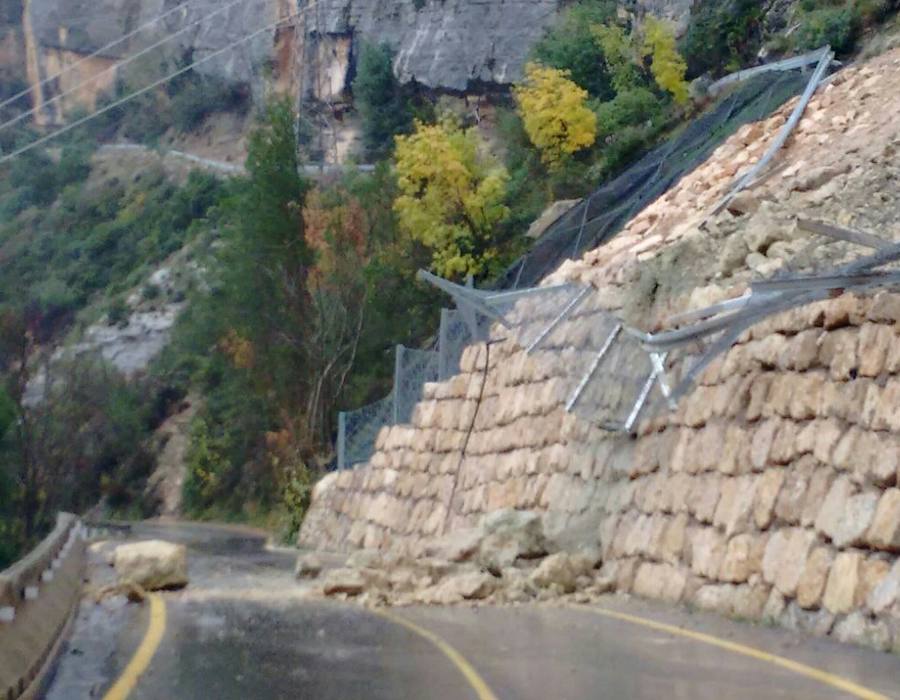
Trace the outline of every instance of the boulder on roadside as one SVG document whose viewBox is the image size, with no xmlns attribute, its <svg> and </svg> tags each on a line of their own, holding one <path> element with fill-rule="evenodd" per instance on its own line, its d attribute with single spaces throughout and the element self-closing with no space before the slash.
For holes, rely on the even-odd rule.
<svg viewBox="0 0 900 700">
<path fill-rule="evenodd" d="M 484 535 L 480 548 L 478 559 L 481 564 L 492 571 L 499 572 L 511 565 L 519 558 L 535 558 L 545 555 L 547 551 L 547 545 L 540 516 L 534 512 L 503 509 L 488 514 L 482 519 L 480 527 Z"/>
<path fill-rule="evenodd" d="M 327 596 L 342 594 L 353 596 L 359 595 L 366 587 L 367 581 L 363 573 L 355 569 L 345 568 L 339 568 L 328 571 L 323 580 L 323 593 Z"/>
<path fill-rule="evenodd" d="M 425 556 L 452 562 L 461 562 L 468 561 L 478 553 L 484 536 L 483 531 L 479 528 L 465 528 L 447 534 L 434 541 L 426 543 L 424 550 Z"/>
<path fill-rule="evenodd" d="M 450 604 L 467 600 L 480 600 L 488 597 L 496 590 L 498 583 L 494 577 L 488 573 L 479 571 L 469 571 L 450 576 L 439 583 L 423 591 L 419 597 L 422 602 L 433 604 Z"/>
<path fill-rule="evenodd" d="M 134 583 L 146 590 L 174 589 L 183 587 L 188 584 L 187 565 L 187 551 L 185 546 L 160 540 L 151 540 L 142 542 L 120 545 L 116 547 L 113 558 L 113 563 L 118 579 L 122 583 Z"/>
<path fill-rule="evenodd" d="M 571 593 L 577 588 L 578 579 L 585 578 L 593 568 L 594 563 L 591 558 L 582 554 L 571 554 L 564 552 L 559 552 L 546 557 L 530 575 L 530 580 L 536 585 L 542 588 L 548 588 L 552 585 L 557 585 L 566 593 Z"/>
<path fill-rule="evenodd" d="M 294 573 L 296 578 L 301 579 L 313 579 L 318 577 L 322 570 L 323 565 L 320 559 L 314 554 L 308 554 L 299 556 L 296 563 Z"/>
</svg>

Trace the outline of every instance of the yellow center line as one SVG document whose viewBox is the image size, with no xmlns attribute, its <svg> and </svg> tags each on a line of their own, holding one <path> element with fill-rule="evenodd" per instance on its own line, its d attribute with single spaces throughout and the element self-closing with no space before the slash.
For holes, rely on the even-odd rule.
<svg viewBox="0 0 900 700">
<path fill-rule="evenodd" d="M 374 609 L 370 611 L 391 622 L 404 627 L 429 641 L 441 651 L 456 667 L 466 679 L 476 694 L 478 700 L 498 700 L 484 680 L 469 662 L 452 646 L 434 633 L 400 616 L 384 610 Z"/>
<path fill-rule="evenodd" d="M 144 637 L 139 647 L 117 681 L 104 696 L 103 700 L 125 700 L 135 687 L 139 678 L 147 669 L 164 635 L 166 624 L 166 607 L 163 598 L 157 594 L 151 593 L 147 595 L 150 605 L 150 617 L 148 627 Z"/>
<path fill-rule="evenodd" d="M 712 635 L 681 628 L 641 617 L 604 608 L 590 606 L 578 608 L 598 615 L 623 621 L 683 637 L 775 665 L 850 694 L 855 697 L 865 700 L 891 700 L 887 696 L 862 686 L 846 678 L 752 647 L 718 638 Z"/>
</svg>

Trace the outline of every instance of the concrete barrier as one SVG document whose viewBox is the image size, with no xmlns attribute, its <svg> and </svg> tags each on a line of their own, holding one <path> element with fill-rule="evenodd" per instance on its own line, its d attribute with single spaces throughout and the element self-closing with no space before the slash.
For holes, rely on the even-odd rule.
<svg viewBox="0 0 900 700">
<path fill-rule="evenodd" d="M 85 544 L 83 528 L 75 515 L 61 513 L 53 531 L 27 555 L 0 574 L 0 700 L 16 700 L 33 697 L 40 685 L 41 679 L 58 649 L 80 596 L 85 562 Z"/>
</svg>

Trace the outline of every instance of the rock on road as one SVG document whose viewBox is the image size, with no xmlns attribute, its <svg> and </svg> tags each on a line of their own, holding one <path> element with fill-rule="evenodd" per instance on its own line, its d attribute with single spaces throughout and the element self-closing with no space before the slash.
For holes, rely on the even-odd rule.
<svg viewBox="0 0 900 700">
<path fill-rule="evenodd" d="M 188 544 L 190 583 L 184 590 L 164 593 L 167 621 L 161 643 L 128 698 L 139 700 L 168 698 L 233 700 L 255 698 L 375 699 L 404 698 L 447 700 L 462 698 L 540 699 L 621 698 L 809 698 L 854 697 L 839 688 L 772 663 L 631 621 L 601 616 L 587 606 L 447 607 L 392 608 L 387 618 L 350 603 L 323 601 L 310 595 L 311 584 L 300 585 L 292 575 L 295 552 L 266 549 L 263 535 L 247 530 L 198 525 L 144 524 L 135 527 L 131 539 L 164 539 Z M 871 690 L 874 697 L 900 698 L 900 657 L 777 630 L 610 596 L 602 608 L 660 623 L 695 630 L 815 667 Z M 51 700 L 78 700 L 102 696 L 122 672 L 140 644 L 148 624 L 149 607 L 111 598 L 99 604 L 85 600 L 46 695 Z M 95 584 L 112 575 L 97 555 L 91 571 Z M 454 652 L 484 685 L 480 690 L 451 657 Z"/>
</svg>

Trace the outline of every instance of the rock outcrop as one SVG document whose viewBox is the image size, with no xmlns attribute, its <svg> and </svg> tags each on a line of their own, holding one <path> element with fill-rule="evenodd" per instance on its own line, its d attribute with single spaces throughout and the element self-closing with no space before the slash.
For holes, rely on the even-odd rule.
<svg viewBox="0 0 900 700">
<path fill-rule="evenodd" d="M 799 270 L 831 267 L 866 252 L 847 243 L 813 239 L 795 226 L 797 217 L 820 219 L 896 240 L 900 237 L 900 123 L 894 117 L 900 107 L 900 51 L 845 70 L 818 92 L 770 173 L 746 193 L 740 206 L 710 217 L 709 212 L 734 179 L 759 158 L 794 104 L 732 136 L 706 163 L 638 215 L 613 241 L 564 266 L 551 278 L 592 284 L 598 291 L 555 331 L 546 348 L 527 355 L 513 335 L 465 351 L 460 376 L 427 387 L 410 424 L 383 430 L 370 464 L 331 476 L 317 491 L 300 539 L 306 544 L 323 547 L 408 548 L 443 532 L 473 527 L 487 513 L 506 508 L 539 511 L 550 541 L 592 526 L 603 555 L 603 574 L 619 591 L 702 607 L 750 619 L 770 619 L 788 627 L 886 648 L 900 648 L 897 524 L 900 465 L 900 294 L 844 295 L 777 315 L 750 329 L 706 371 L 676 411 L 651 413 L 638 425 L 636 437 L 611 433 L 563 408 L 575 382 L 575 360 L 609 311 L 650 330 L 671 314 L 741 294 L 754 276 L 772 274 L 789 263 Z"/>
</svg>

